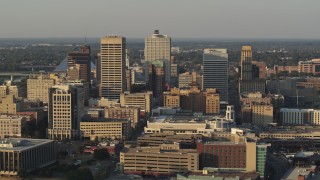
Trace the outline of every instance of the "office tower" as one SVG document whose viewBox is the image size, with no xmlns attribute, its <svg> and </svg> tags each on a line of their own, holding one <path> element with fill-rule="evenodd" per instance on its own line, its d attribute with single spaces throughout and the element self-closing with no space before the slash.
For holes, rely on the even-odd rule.
<svg viewBox="0 0 320 180">
<path fill-rule="evenodd" d="M 50 79 L 48 76 L 44 75 L 40 74 L 42 75 L 32 75 L 28 78 L 27 83 L 27 99 L 33 101 L 42 101 L 48 103 L 49 99 L 48 92 L 49 88 L 50 88 L 55 84 L 54 79 Z"/>
<path fill-rule="evenodd" d="M 152 61 L 152 77 L 151 82 L 149 78 L 149 84 L 152 84 L 152 88 L 154 97 L 158 97 L 162 96 L 162 94 L 165 88 L 165 71 L 166 65 L 165 67 L 165 62 L 160 60 L 155 60 L 157 61 Z"/>
<path fill-rule="evenodd" d="M 220 95 L 220 100 L 225 102 L 228 103 L 228 56 L 227 49 L 206 49 L 204 50 L 203 59 L 203 90 L 205 90 L 209 88 L 216 88 L 218 91 Z"/>
<path fill-rule="evenodd" d="M 101 44 L 100 51 L 101 55 L 99 64 L 99 68 L 100 68 L 99 72 L 100 77 L 97 78 L 101 80 L 100 81 L 99 93 L 100 97 L 105 97 L 109 99 L 119 99 L 121 93 L 126 90 L 126 70 L 125 66 L 126 54 L 126 40 L 124 37 L 116 36 L 107 36 L 101 38 Z"/>
<path fill-rule="evenodd" d="M 80 132 L 80 122 L 84 109 L 84 93 L 83 89 L 78 87 L 67 84 L 68 85 L 56 85 L 49 89 L 49 94 L 48 117 L 48 138 L 51 139 L 58 139 L 58 140 L 79 138 Z"/>
<path fill-rule="evenodd" d="M 241 79 L 246 80 L 251 80 L 252 78 L 252 51 L 251 46 L 244 46 L 242 47 L 241 58 Z"/>
<path fill-rule="evenodd" d="M 145 47 L 144 52 L 145 60 L 148 61 L 160 60 L 164 60 L 166 69 L 165 70 L 165 79 L 166 83 L 170 84 L 171 68 L 171 61 L 170 63 L 171 57 L 171 38 L 168 36 L 159 34 L 159 30 L 155 30 L 153 35 L 152 33 L 152 35 L 145 38 Z"/>
<path fill-rule="evenodd" d="M 83 45 L 81 46 L 80 47 L 80 51 L 73 52 L 69 52 L 67 56 L 68 64 L 68 75 L 70 80 L 82 80 L 91 84 L 91 58 L 90 56 L 91 50 L 89 45 Z M 75 73 L 74 69 L 78 69 L 78 73 Z M 74 73 L 69 73 L 69 69 L 73 72 Z"/>
<path fill-rule="evenodd" d="M 243 46 L 242 49 L 240 67 L 241 70 L 240 74 L 239 89 L 239 93 L 258 92 L 265 93 L 265 80 L 260 78 L 259 77 L 259 69 L 254 71 L 258 71 L 256 72 L 253 71 L 253 67 L 257 67 L 258 69 L 258 66 L 253 66 L 252 61 L 252 50 L 251 46 Z"/>
</svg>

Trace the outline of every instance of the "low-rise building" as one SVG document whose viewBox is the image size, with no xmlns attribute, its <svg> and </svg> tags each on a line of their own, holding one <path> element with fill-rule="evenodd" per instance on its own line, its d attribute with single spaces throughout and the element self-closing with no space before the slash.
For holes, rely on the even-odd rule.
<svg viewBox="0 0 320 180">
<path fill-rule="evenodd" d="M 199 159 L 198 155 L 197 150 L 193 149 L 175 149 L 165 150 L 158 147 L 146 147 L 144 148 L 125 148 L 120 154 L 120 162 L 123 163 L 125 173 L 140 174 L 152 174 L 157 175 L 161 174 L 166 175 L 173 175 L 177 173 L 188 172 L 190 171 L 193 172 L 197 171 L 199 168 Z"/>
<path fill-rule="evenodd" d="M 131 93 L 127 91 L 124 91 L 126 92 L 120 94 L 120 102 L 121 106 L 128 106 L 139 107 L 140 109 L 140 111 L 144 111 L 146 114 L 150 114 L 151 113 L 152 105 L 152 101 L 153 93 L 150 91 L 149 91 L 145 93 Z"/>
<path fill-rule="evenodd" d="M 80 124 L 81 136 L 85 138 L 91 138 L 89 139 L 94 140 L 97 138 L 101 139 L 102 138 L 122 139 L 126 139 L 130 137 L 131 135 L 131 122 L 130 120 L 118 119 L 109 119 L 101 118 L 103 119 L 99 119 L 92 121 L 84 121 L 80 122 Z"/>
<path fill-rule="evenodd" d="M 312 109 L 295 109 L 283 108 L 280 110 L 281 116 L 281 120 L 282 124 L 287 125 L 304 125 L 308 124 L 313 125 L 320 125 L 320 110 Z"/>
<path fill-rule="evenodd" d="M 54 141 L 45 139 L 18 139 L 12 138 L 14 139 L 10 139 L 0 140 L 0 175 L 6 175 L 10 176 L 14 175 L 18 175 L 18 172 L 22 170 L 30 172 L 39 168 L 42 168 L 49 165 L 54 163 L 56 160 L 56 154 L 55 150 Z"/>
<path fill-rule="evenodd" d="M 26 124 L 26 119 L 25 117 L 15 116 L 1 115 L 0 118 L 0 140 L 1 138 L 16 137 L 21 137 L 22 135 L 23 130 Z"/>
<path fill-rule="evenodd" d="M 114 107 L 109 107 L 105 108 L 104 115 L 105 113 L 105 118 L 122 119 L 130 119 L 131 121 L 131 126 L 134 127 L 140 122 L 140 108 L 138 107 L 128 107 L 130 106 L 124 107 L 116 106 Z"/>
</svg>

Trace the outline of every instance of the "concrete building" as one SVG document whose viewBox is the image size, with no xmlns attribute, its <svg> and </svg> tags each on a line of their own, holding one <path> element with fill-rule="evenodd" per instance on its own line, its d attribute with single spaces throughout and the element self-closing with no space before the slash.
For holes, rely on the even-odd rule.
<svg viewBox="0 0 320 180">
<path fill-rule="evenodd" d="M 314 125 L 320 125 L 320 110 L 314 109 L 297 109 L 283 108 L 280 110 L 281 116 L 281 121 L 283 125 L 307 125 L 305 124 Z"/>
<path fill-rule="evenodd" d="M 4 97 L 0 100 L 0 113 L 2 114 L 6 114 L 15 115 L 19 109 L 19 104 L 15 99 L 13 94 L 10 94 Z"/>
<path fill-rule="evenodd" d="M 17 139 L 14 138 L 10 139 L 0 140 L 0 176 L 4 175 L 5 176 L 13 176 L 18 175 L 18 172 L 22 170 L 29 172 L 33 171 L 37 169 L 45 167 L 52 164 L 56 161 L 56 154 L 55 150 L 54 141 L 45 139 Z"/>
<path fill-rule="evenodd" d="M 67 56 L 68 68 L 68 72 L 69 80 L 80 80 L 86 82 L 90 85 L 91 85 L 91 59 L 90 52 L 91 54 L 91 49 L 89 45 L 82 45 L 81 47 L 80 45 L 80 50 L 75 52 L 69 52 Z M 69 68 L 73 68 L 78 69 L 77 73 L 69 73 Z"/>
<path fill-rule="evenodd" d="M 149 77 L 149 86 L 152 86 L 153 96 L 157 98 L 162 96 L 162 94 L 165 89 L 166 84 L 165 83 L 165 71 L 166 67 L 165 62 L 164 60 L 155 60 L 151 62 L 152 69 L 151 76 L 151 80 Z M 150 75 L 150 72 L 149 73 Z"/>
<path fill-rule="evenodd" d="M 18 87 L 16 86 L 11 85 L 11 81 L 6 81 L 5 85 L 1 85 L 0 88 L 0 100 L 3 96 L 4 97 L 7 95 L 12 94 L 14 98 L 18 98 L 19 96 L 18 91 Z"/>
<path fill-rule="evenodd" d="M 199 159 L 196 149 L 188 149 L 168 150 L 162 149 L 158 147 L 147 147 L 145 148 L 125 148 L 120 154 L 120 163 L 123 163 L 125 173 L 143 174 L 164 175 L 174 175 L 177 173 L 187 172 L 189 171 L 194 172 L 199 169 L 198 165 Z"/>
<path fill-rule="evenodd" d="M 165 81 L 170 84 L 171 74 L 171 60 L 170 62 L 171 56 L 171 38 L 168 36 L 159 34 L 159 30 L 155 30 L 153 34 L 152 35 L 145 38 L 145 46 L 144 53 L 145 59 L 146 61 L 163 60 L 165 63 Z"/>
<path fill-rule="evenodd" d="M 252 172 L 259 172 L 262 177 L 264 176 L 265 167 L 267 150 L 268 144 L 264 145 L 259 145 L 255 142 L 251 141 L 241 142 L 234 142 L 217 141 L 213 142 L 201 142 L 197 144 L 197 150 L 199 154 L 200 162 L 200 169 L 204 169 L 206 167 L 210 167 L 222 169 L 227 169 L 235 171 Z"/>
<path fill-rule="evenodd" d="M 89 138 L 90 140 L 94 140 L 97 138 L 102 139 L 100 138 L 105 138 L 120 139 L 127 140 L 131 135 L 131 122 L 130 120 L 118 119 L 108 119 L 102 118 L 104 119 L 99 119 L 92 121 L 84 121 L 80 122 L 81 136 L 85 138 Z"/>
<path fill-rule="evenodd" d="M 169 92 L 165 92 L 164 95 L 164 107 L 176 108 L 179 107 L 183 110 L 189 110 L 193 112 L 202 112 L 210 114 L 219 114 L 220 112 L 220 96 L 221 95 L 217 94 L 216 89 L 211 89 L 209 88 L 205 91 L 200 91 L 197 87 L 193 86 L 192 88 L 188 89 L 184 89 L 174 88 Z"/>
<path fill-rule="evenodd" d="M 203 59 L 203 90 L 205 90 L 209 88 L 213 88 L 217 89 L 220 95 L 220 100 L 226 102 L 228 102 L 228 56 L 227 49 L 206 49 L 204 50 Z"/>
<path fill-rule="evenodd" d="M 139 107 L 141 112 L 142 111 L 145 112 L 147 114 L 151 114 L 152 104 L 153 93 L 150 91 L 143 93 L 130 93 L 129 91 L 125 91 L 127 92 L 121 93 L 120 98 L 120 102 L 121 106 L 128 106 Z"/>
<path fill-rule="evenodd" d="M 203 139 L 202 138 L 203 136 L 199 134 L 184 134 L 166 133 L 155 133 L 151 134 L 144 134 L 143 136 L 139 136 L 137 140 L 137 142 L 138 146 L 143 147 L 160 147 L 162 143 L 163 144 L 170 142 L 171 143 L 178 143 L 181 149 L 192 149 L 196 147 L 196 142 Z"/>
<path fill-rule="evenodd" d="M 266 64 L 265 62 L 257 61 L 252 61 L 253 69 L 254 72 L 253 73 L 254 75 L 253 76 L 257 78 L 264 79 L 266 78 L 267 74 L 267 69 Z M 257 69 L 257 72 L 254 71 Z M 256 73 L 258 74 L 255 74 Z"/>
<path fill-rule="evenodd" d="M 64 85 L 56 85 L 49 89 L 49 93 L 48 116 L 48 139 L 56 139 L 60 140 L 67 139 L 79 138 L 80 132 L 80 121 L 84 112 L 84 94 L 83 89 L 69 84 Z"/>
<path fill-rule="evenodd" d="M 260 103 L 254 103 L 252 106 L 252 124 L 259 125 L 266 125 L 272 123 L 273 123 L 273 106 L 271 105 Z"/>
<path fill-rule="evenodd" d="M 101 77 L 98 77 L 100 83 L 99 92 L 99 96 L 111 99 L 120 99 L 120 94 L 126 90 L 126 67 L 125 69 L 126 61 L 126 40 L 124 37 L 116 36 L 108 36 L 106 37 L 102 37 L 100 41 L 101 45 L 100 50 L 101 55 L 100 59 L 98 63 L 98 69 L 99 73 L 96 73 Z"/>
<path fill-rule="evenodd" d="M 320 74 L 320 59 L 311 59 L 313 60 L 305 61 L 299 61 L 298 65 L 298 69 L 300 73 L 311 73 L 315 75 L 318 74 Z"/>
<path fill-rule="evenodd" d="M 1 115 L 0 118 L 0 139 L 11 137 L 16 137 L 14 138 L 21 137 L 22 137 L 22 133 L 25 127 L 26 123 L 26 119 L 25 117 L 15 116 Z"/>
<path fill-rule="evenodd" d="M 160 133 L 164 133 L 187 134 L 201 134 L 207 136 L 211 136 L 211 133 L 218 131 L 224 131 L 228 126 L 228 125 L 233 122 L 227 120 L 223 117 L 215 116 L 206 116 L 198 118 L 198 119 L 192 116 L 169 116 L 165 117 L 162 116 L 158 117 L 154 117 L 150 119 L 151 120 L 147 122 L 146 128 L 145 126 L 144 129 L 145 134 Z"/>
<path fill-rule="evenodd" d="M 38 75 L 30 75 L 27 81 L 27 99 L 33 101 L 42 101 L 48 103 L 49 101 L 49 95 L 48 97 L 49 88 L 51 88 L 55 83 L 54 79 L 50 79 L 48 76 L 42 74 Z"/>
<path fill-rule="evenodd" d="M 240 75 L 239 88 L 239 93 L 243 93 L 248 92 L 246 93 L 253 92 L 260 92 L 264 94 L 265 92 L 265 80 L 258 77 L 253 77 L 253 73 L 252 56 L 252 50 L 251 46 L 244 46 L 242 47 L 241 60 L 241 65 L 240 69 L 241 69 Z"/>
<path fill-rule="evenodd" d="M 127 106 L 125 107 L 109 107 L 105 108 L 104 115 L 105 113 L 105 118 L 120 119 L 127 119 L 131 120 L 131 126 L 134 128 L 140 121 L 140 108 L 138 107 L 131 107 Z"/>
<path fill-rule="evenodd" d="M 203 76 L 194 71 L 192 72 L 186 72 L 179 75 L 179 88 L 188 88 L 194 86 L 196 86 L 200 88 L 200 89 L 204 89 L 202 87 Z"/>
</svg>

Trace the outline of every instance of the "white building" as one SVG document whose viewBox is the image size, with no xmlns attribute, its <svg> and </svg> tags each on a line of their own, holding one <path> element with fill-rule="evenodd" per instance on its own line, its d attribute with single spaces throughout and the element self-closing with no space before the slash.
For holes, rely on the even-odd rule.
<svg viewBox="0 0 320 180">
<path fill-rule="evenodd" d="M 312 109 L 295 109 L 283 108 L 280 110 L 281 114 L 281 119 L 283 124 L 286 125 L 303 125 L 307 124 L 314 125 L 320 125 L 320 110 Z"/>
</svg>

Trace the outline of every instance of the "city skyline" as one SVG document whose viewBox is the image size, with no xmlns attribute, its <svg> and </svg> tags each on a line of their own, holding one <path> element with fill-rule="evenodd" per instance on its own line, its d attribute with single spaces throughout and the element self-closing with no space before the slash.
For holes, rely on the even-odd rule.
<svg viewBox="0 0 320 180">
<path fill-rule="evenodd" d="M 2 30 L 0 33 L 0 38 L 9 38 L 16 37 L 20 38 L 53 37 L 101 37 L 106 35 L 115 34 L 131 38 L 142 38 L 148 35 L 155 29 L 160 29 L 162 33 L 177 38 L 185 38 L 189 37 L 196 38 L 278 38 L 311 39 L 320 37 L 319 24 L 315 23 L 320 14 L 317 8 L 320 4 L 320 2 L 312 1 L 285 0 L 280 2 L 274 0 L 263 2 L 259 2 L 251 0 L 237 1 L 213 1 L 205 0 L 200 2 L 196 2 L 188 0 L 181 0 L 171 1 L 165 0 L 157 4 L 153 1 L 141 0 L 134 2 L 128 0 L 103 2 L 97 1 L 48 1 L 31 0 L 27 2 L 7 2 L 0 7 L 0 19 Z M 113 16 L 121 10 L 122 16 Z"/>
</svg>

